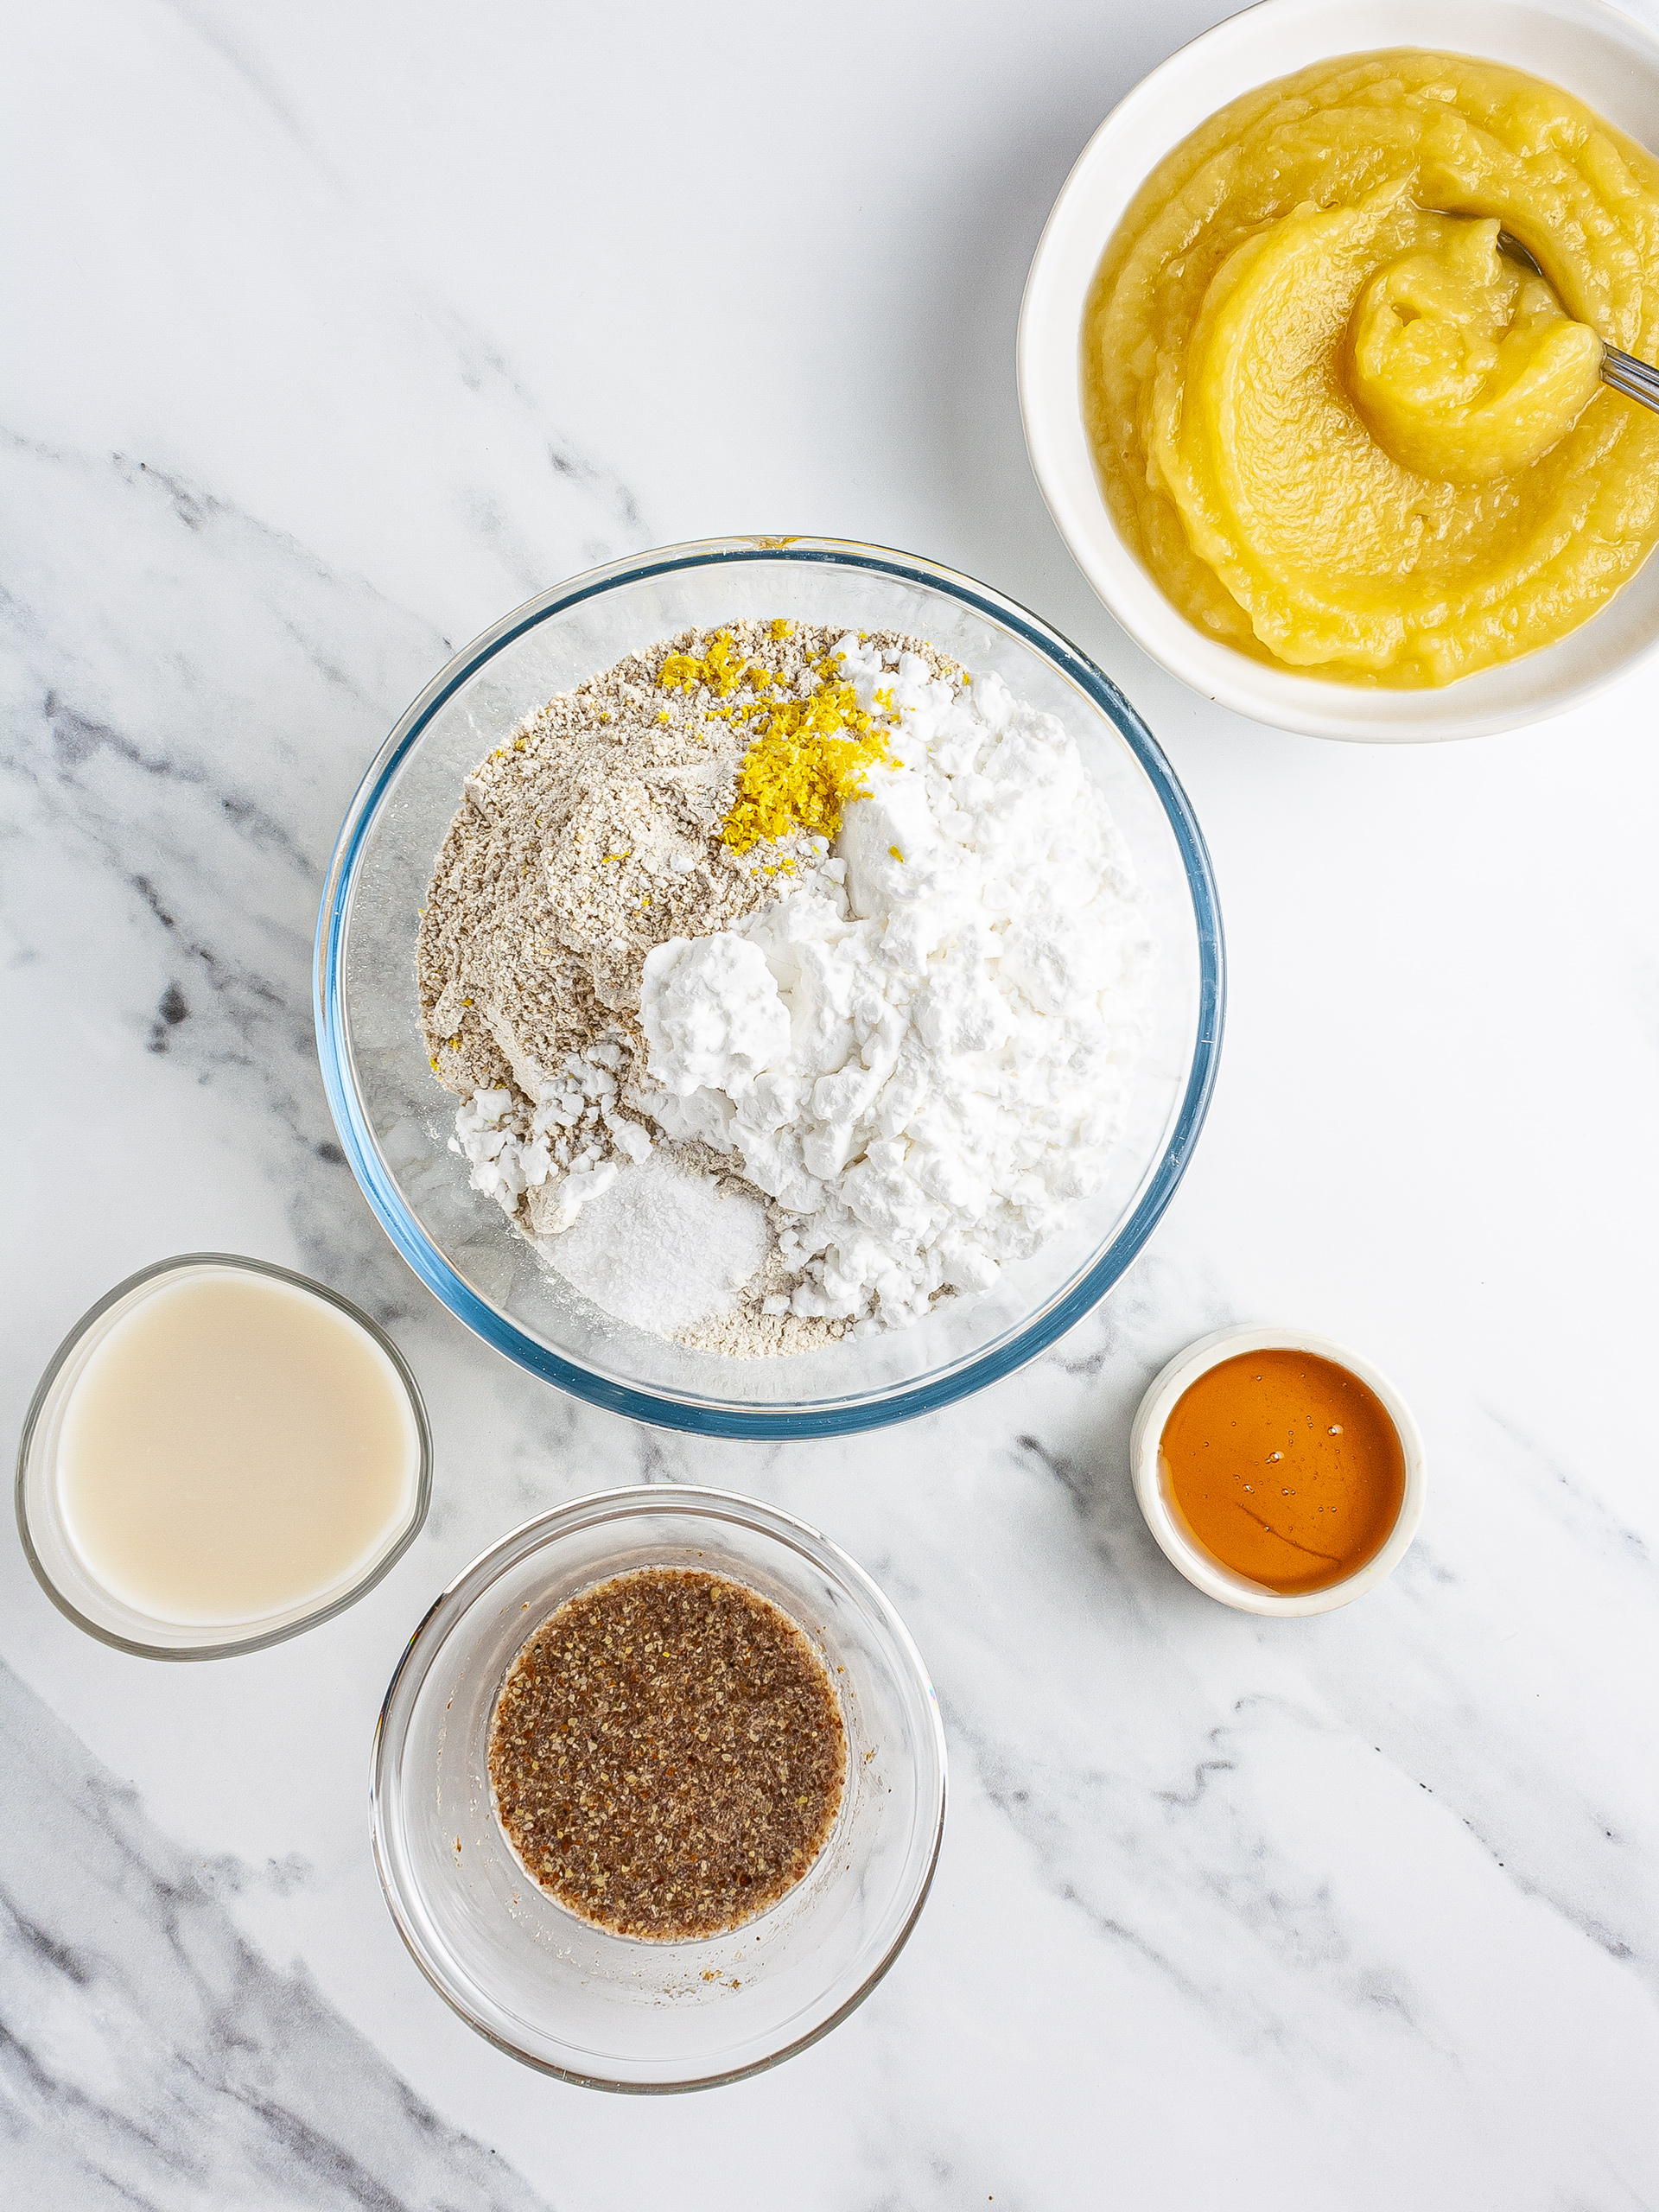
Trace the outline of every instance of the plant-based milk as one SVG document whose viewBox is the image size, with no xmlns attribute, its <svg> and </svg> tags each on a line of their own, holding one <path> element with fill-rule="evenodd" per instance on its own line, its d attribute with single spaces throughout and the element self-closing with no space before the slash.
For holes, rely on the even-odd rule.
<svg viewBox="0 0 1659 2212">
<path fill-rule="evenodd" d="M 208 1268 L 163 1284 L 122 1315 L 92 1351 L 66 1405 L 56 1459 L 66 1532 L 86 1569 L 112 1596 L 152 1618 L 191 1626 L 246 1624 L 323 1602 L 366 1571 L 412 1515 L 420 1471 L 421 1440 L 404 1381 L 382 1346 L 344 1311 L 296 1285 L 230 1268 Z"/>
</svg>

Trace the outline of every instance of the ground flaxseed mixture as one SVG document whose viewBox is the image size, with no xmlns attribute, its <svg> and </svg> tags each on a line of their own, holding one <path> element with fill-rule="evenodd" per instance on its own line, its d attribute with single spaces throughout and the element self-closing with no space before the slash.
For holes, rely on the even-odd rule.
<svg viewBox="0 0 1659 2212">
<path fill-rule="evenodd" d="M 773 1604 L 739 1584 L 702 1570 L 647 1568 L 604 1583 L 562 1605 L 522 1648 L 499 1694 L 489 1732 L 489 1769 L 498 1815 L 515 1854 L 537 1884 L 568 1910 L 614 1933 L 661 1942 L 722 1935 L 769 1909 L 807 1873 L 831 1833 L 845 1786 L 846 1738 L 838 1700 L 826 1670 L 799 1629 Z"/>
</svg>

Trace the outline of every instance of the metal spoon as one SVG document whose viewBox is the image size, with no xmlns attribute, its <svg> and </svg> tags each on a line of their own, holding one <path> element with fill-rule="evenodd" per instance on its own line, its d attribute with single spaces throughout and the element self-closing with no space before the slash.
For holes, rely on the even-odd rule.
<svg viewBox="0 0 1659 2212">
<path fill-rule="evenodd" d="M 1617 348 L 1604 344 L 1600 366 L 1600 378 L 1614 389 L 1656 412 L 1659 412 L 1659 370 Z M 1532 253 L 1511 234 L 1500 229 L 1497 241 L 1499 251 L 1529 272 L 1543 278 L 1545 273 Z"/>
</svg>

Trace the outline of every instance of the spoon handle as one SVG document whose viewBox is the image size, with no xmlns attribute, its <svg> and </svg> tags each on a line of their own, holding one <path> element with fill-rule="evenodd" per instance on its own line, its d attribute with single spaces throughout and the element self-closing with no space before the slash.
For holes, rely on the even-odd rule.
<svg viewBox="0 0 1659 2212">
<path fill-rule="evenodd" d="M 1616 390 L 1654 410 L 1659 412 L 1659 370 L 1609 346 L 1604 349 L 1601 368 L 1602 379 Z"/>
</svg>

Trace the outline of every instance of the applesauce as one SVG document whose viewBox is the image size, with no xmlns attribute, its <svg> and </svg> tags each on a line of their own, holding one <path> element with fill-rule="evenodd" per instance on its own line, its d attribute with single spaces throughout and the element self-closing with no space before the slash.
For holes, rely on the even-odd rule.
<svg viewBox="0 0 1659 2212">
<path fill-rule="evenodd" d="M 1604 341 L 1651 361 L 1659 335 L 1659 163 L 1561 90 L 1490 60 L 1402 50 L 1328 60 L 1243 95 L 1187 137 L 1146 181 L 1106 250 L 1084 314 L 1083 385 L 1087 427 L 1109 511 L 1165 592 L 1199 629 L 1259 658 L 1341 681 L 1402 687 L 1438 685 L 1554 641 L 1592 615 L 1637 569 L 1659 536 L 1659 418 L 1598 382 Z M 1547 275 L 1535 277 L 1497 249 L 1499 228 L 1522 242 Z"/>
</svg>

